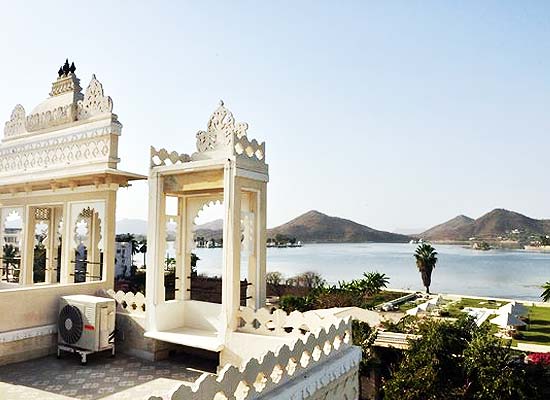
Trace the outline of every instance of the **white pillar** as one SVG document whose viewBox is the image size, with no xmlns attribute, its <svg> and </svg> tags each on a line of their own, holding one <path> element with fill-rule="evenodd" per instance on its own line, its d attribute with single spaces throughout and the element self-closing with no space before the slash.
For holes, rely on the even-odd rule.
<svg viewBox="0 0 550 400">
<path fill-rule="evenodd" d="M 102 226 L 100 233 L 104 236 L 102 241 L 103 245 L 103 279 L 109 284 L 109 288 L 114 287 L 116 247 L 115 241 L 116 235 L 116 204 L 117 190 L 110 190 L 107 195 L 107 199 L 105 203 L 105 211 L 104 215 L 105 221 L 101 221 Z M 99 248 L 95 250 L 99 252 Z"/>
<path fill-rule="evenodd" d="M 237 327 L 237 312 L 240 306 L 240 251 L 241 245 L 240 240 L 241 236 L 240 227 L 240 214 L 241 209 L 240 200 L 240 187 L 237 181 L 234 165 L 232 161 L 228 161 L 225 166 L 224 171 L 224 198 L 225 214 L 223 240 L 222 293 L 222 310 L 220 335 L 224 341 L 227 333 L 235 331 Z"/>
<path fill-rule="evenodd" d="M 256 307 L 259 308 L 264 307 L 266 302 L 266 260 L 267 248 L 266 244 L 267 236 L 267 222 L 266 224 L 267 216 L 267 183 L 263 182 L 261 185 L 261 189 L 257 197 L 258 201 L 257 208 L 257 224 L 256 242 L 258 261 L 258 270 L 256 278 L 257 285 L 256 290 Z"/>
<path fill-rule="evenodd" d="M 23 243 L 21 247 L 21 265 L 20 280 L 25 285 L 32 285 L 33 283 L 34 240 L 35 224 L 34 211 L 32 207 L 26 205 L 25 210 L 25 216 L 23 220 L 23 232 L 22 239 Z"/>
<path fill-rule="evenodd" d="M 146 329 L 149 331 L 157 331 L 156 314 L 156 306 L 164 301 L 164 271 L 165 231 L 165 199 L 163 191 L 163 180 L 159 173 L 153 171 L 149 178 L 149 199 L 148 222 L 147 240 L 148 246 L 146 272 L 146 308 L 147 314 Z"/>
</svg>

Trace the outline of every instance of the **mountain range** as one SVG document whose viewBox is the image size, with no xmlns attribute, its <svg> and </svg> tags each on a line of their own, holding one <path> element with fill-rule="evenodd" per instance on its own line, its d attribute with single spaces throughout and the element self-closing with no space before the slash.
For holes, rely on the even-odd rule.
<svg viewBox="0 0 550 400">
<path fill-rule="evenodd" d="M 318 211 L 313 210 L 299 216 L 286 223 L 268 230 L 267 234 L 269 238 L 273 238 L 278 234 L 288 237 L 293 237 L 303 242 L 314 242 L 325 243 L 329 242 L 346 243 L 371 242 L 408 242 L 413 237 L 436 242 L 456 242 L 467 241 L 471 238 L 490 240 L 501 238 L 518 240 L 517 236 L 513 236 L 514 232 L 518 232 L 522 235 L 550 235 L 550 220 L 540 220 L 531 218 L 516 212 L 503 209 L 495 209 L 476 219 L 464 215 L 460 215 L 448 221 L 433 227 L 419 234 L 411 235 L 406 235 L 377 230 L 350 220 L 329 216 Z M 223 221 L 219 219 L 194 227 L 195 235 L 203 237 L 207 240 L 222 238 Z M 136 219 L 124 219 L 117 222 L 117 233 L 130 233 L 146 235 L 147 221 Z"/>
<path fill-rule="evenodd" d="M 472 238 L 490 240 L 500 238 L 512 238 L 513 233 L 527 235 L 546 235 L 550 234 L 550 220 L 539 220 L 528 217 L 519 213 L 499 208 L 491 211 L 476 219 L 460 215 L 448 221 L 433 227 L 415 236 L 430 241 L 466 241 Z"/>
<path fill-rule="evenodd" d="M 268 237 L 274 237 L 278 234 L 290 237 L 294 237 L 303 242 L 313 242 L 326 243 L 330 242 L 345 243 L 374 242 L 383 242 L 404 243 L 410 240 L 409 236 L 377 230 L 350 220 L 329 216 L 318 211 L 312 210 L 282 225 L 268 230 Z"/>
<path fill-rule="evenodd" d="M 282 225 L 267 230 L 267 236 L 272 239 L 278 234 L 296 239 L 303 242 L 320 242 L 354 243 L 363 242 L 385 242 L 402 243 L 407 242 L 411 239 L 409 236 L 377 230 L 350 220 L 329 216 L 318 211 L 312 210 Z M 208 240 L 222 238 L 223 220 L 216 220 L 194 227 L 195 236 L 200 236 Z M 117 222 L 117 233 L 123 233 L 146 234 L 146 220 L 124 219 Z"/>
</svg>

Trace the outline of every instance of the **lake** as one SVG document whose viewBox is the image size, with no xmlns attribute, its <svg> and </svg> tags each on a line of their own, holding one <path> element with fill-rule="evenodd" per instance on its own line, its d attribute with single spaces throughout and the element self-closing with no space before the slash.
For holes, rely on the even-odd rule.
<svg viewBox="0 0 550 400">
<path fill-rule="evenodd" d="M 530 300 L 540 300 L 541 285 L 550 279 L 550 254 L 507 250 L 476 251 L 459 246 L 443 245 L 434 245 L 439 254 L 439 261 L 433 273 L 431 291 L 435 292 L 511 298 Z M 366 271 L 377 271 L 385 273 L 390 279 L 390 288 L 423 290 L 421 279 L 412 256 L 417 245 L 411 244 L 362 243 L 360 244 L 308 244 L 301 248 L 269 248 L 267 254 L 267 271 L 280 271 L 286 278 L 308 270 L 319 272 L 329 283 L 358 278 Z M 198 272 L 219 275 L 221 271 L 222 249 L 195 249 L 196 254 L 202 259 L 198 263 Z"/>
</svg>

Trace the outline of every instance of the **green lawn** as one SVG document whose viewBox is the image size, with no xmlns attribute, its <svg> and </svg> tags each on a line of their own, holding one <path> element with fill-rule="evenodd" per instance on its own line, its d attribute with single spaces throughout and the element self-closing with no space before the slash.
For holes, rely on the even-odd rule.
<svg viewBox="0 0 550 400">
<path fill-rule="evenodd" d="M 417 306 L 417 304 L 414 300 L 412 301 L 408 301 L 399 305 L 399 311 L 404 312 Z"/>
<path fill-rule="evenodd" d="M 484 300 L 467 298 L 463 298 L 457 303 L 455 304 L 457 308 L 463 307 L 462 308 L 470 307 L 477 308 L 481 308 L 496 309 L 501 306 L 506 304 L 506 302 L 500 302 L 489 300 Z"/>
<path fill-rule="evenodd" d="M 538 307 L 534 306 L 529 309 L 529 325 L 525 331 L 521 331 L 523 338 L 518 340 L 520 342 L 545 345 L 550 345 L 550 307 Z"/>
</svg>

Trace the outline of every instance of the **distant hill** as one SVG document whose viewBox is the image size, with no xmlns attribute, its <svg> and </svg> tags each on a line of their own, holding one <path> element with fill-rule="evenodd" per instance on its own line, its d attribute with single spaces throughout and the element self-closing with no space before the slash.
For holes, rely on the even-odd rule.
<svg viewBox="0 0 550 400">
<path fill-rule="evenodd" d="M 495 239 L 498 237 L 505 237 L 509 236 L 511 232 L 517 230 L 526 234 L 539 235 L 545 235 L 550 234 L 550 220 L 539 220 L 528 217 L 519 213 L 503 209 L 495 209 L 475 220 L 471 218 L 461 215 L 434 227 L 418 235 L 421 238 L 434 241 L 465 241 L 472 237 L 480 239 Z"/>
<path fill-rule="evenodd" d="M 290 237 L 294 237 L 303 242 L 334 242 L 338 243 L 369 242 L 407 242 L 411 239 L 409 236 L 376 230 L 349 220 L 326 215 L 320 212 L 312 210 L 282 225 L 268 230 L 268 238 L 274 238 L 278 233 Z"/>
<path fill-rule="evenodd" d="M 218 240 L 223 237 L 223 219 L 218 219 L 213 221 L 200 225 L 195 226 L 193 230 L 195 237 L 202 237 L 206 240 L 214 239 Z"/>
<path fill-rule="evenodd" d="M 473 235 L 475 220 L 469 217 L 462 215 L 460 215 L 448 221 L 433 227 L 425 231 L 418 235 L 420 237 L 429 240 L 467 240 Z"/>
</svg>

